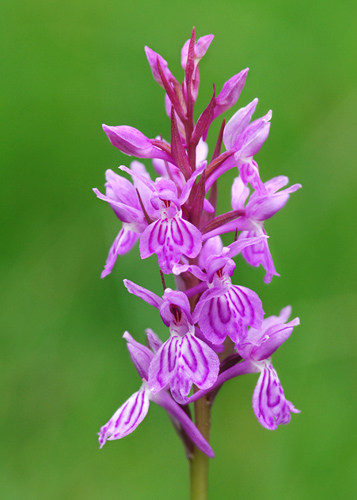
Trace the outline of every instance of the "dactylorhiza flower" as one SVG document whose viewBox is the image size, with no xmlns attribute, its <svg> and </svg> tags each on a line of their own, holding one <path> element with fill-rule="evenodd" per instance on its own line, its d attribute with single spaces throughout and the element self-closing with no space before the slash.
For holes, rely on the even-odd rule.
<svg viewBox="0 0 357 500">
<path fill-rule="evenodd" d="M 147 335 L 149 344 L 152 350 L 145 346 L 135 341 L 129 333 L 125 332 L 123 336 L 127 342 L 127 346 L 132 360 L 142 380 L 142 384 L 139 390 L 132 395 L 114 414 L 110 420 L 100 429 L 99 436 L 100 447 L 102 448 L 107 440 L 113 440 L 122 438 L 133 432 L 146 416 L 149 408 L 150 400 L 164 408 L 177 422 L 182 429 L 189 437 L 196 446 L 209 456 L 213 458 L 214 454 L 209 445 L 199 432 L 186 413 L 172 398 L 168 391 L 162 391 L 158 394 L 154 394 L 148 387 L 148 369 L 156 351 L 161 342 L 153 331 L 148 330 Z"/>
<path fill-rule="evenodd" d="M 174 399 L 181 404 L 185 403 L 193 383 L 200 389 L 209 389 L 217 379 L 219 368 L 219 360 L 217 354 L 202 340 L 196 334 L 190 310 L 189 300 L 183 292 L 166 289 L 162 299 L 152 292 L 128 280 L 124 280 L 124 284 L 129 291 L 160 310 L 161 317 L 165 325 L 169 327 L 170 337 L 160 348 L 150 364 L 149 371 L 148 385 L 153 393 L 159 393 L 164 387 L 169 386 Z"/>
<path fill-rule="evenodd" d="M 286 398 L 270 358 L 273 352 L 288 338 L 300 319 L 289 321 L 290 307 L 283 309 L 279 317 L 272 316 L 264 319 L 263 305 L 257 293 L 241 283 L 240 267 L 246 263 L 253 267 L 263 266 L 266 284 L 278 275 L 274 265 L 264 224 L 284 207 L 290 195 L 301 187 L 298 183 L 286 188 L 289 179 L 283 175 L 263 182 L 255 156 L 268 138 L 272 111 L 252 121 L 259 99 L 239 108 L 228 121 L 223 120 L 211 156 L 205 140 L 210 138 L 210 124 L 237 103 L 246 82 L 248 67 L 227 79 L 217 96 L 214 86 L 212 98 L 196 120 L 194 111 L 200 84 L 199 64 L 213 41 L 213 35 L 207 35 L 196 40 L 194 31 L 181 50 L 181 64 L 184 74 L 182 82 L 172 74 L 166 59 L 146 46 L 145 51 L 154 80 L 165 90 L 164 103 L 166 112 L 170 119 L 170 141 L 155 130 L 155 140 L 129 125 L 102 126 L 111 144 L 126 155 L 152 161 L 152 167 L 133 160 L 129 167 L 121 165 L 118 172 L 106 170 L 105 194 L 94 188 L 96 196 L 109 204 L 122 225 L 109 253 L 102 277 L 111 273 L 118 256 L 130 252 L 138 241 L 141 260 L 157 254 L 158 280 L 152 286 L 153 292 L 124 278 L 124 284 L 128 291 L 158 309 L 168 338 L 163 342 L 148 328 L 148 347 L 139 344 L 128 333 L 124 334 L 132 360 L 142 380 L 142 387 L 124 403 L 101 430 L 99 440 L 102 447 L 106 441 L 123 437 L 133 431 L 146 415 L 151 400 L 167 409 L 191 459 L 194 446 L 213 457 L 212 449 L 199 432 L 209 425 L 208 421 L 194 425 L 188 405 L 203 398 L 210 408 L 220 386 L 229 379 L 243 374 L 261 373 L 253 397 L 253 409 L 260 423 L 269 430 L 289 422 L 291 413 L 298 411 Z M 217 211 L 218 179 L 230 169 L 236 169 L 237 175 L 231 189 L 231 210 L 222 214 Z M 165 275 L 174 275 L 177 290 L 166 287 Z M 224 233 L 228 243 L 224 246 L 221 237 Z M 163 293 L 157 290 L 162 282 Z"/>
<path fill-rule="evenodd" d="M 286 400 L 284 392 L 270 357 L 277 349 L 291 334 L 294 327 L 301 323 L 298 317 L 287 323 L 291 312 L 291 307 L 287 306 L 281 312 L 279 317 L 273 316 L 266 318 L 262 323 L 260 329 L 249 328 L 245 341 L 235 346 L 238 354 L 235 358 L 244 360 L 221 373 L 218 377 L 210 392 L 220 387 L 228 380 L 237 376 L 250 373 L 260 372 L 260 376 L 253 394 L 253 410 L 260 424 L 270 430 L 276 430 L 279 424 L 286 424 L 290 422 L 291 413 L 299 413 L 292 403 Z M 187 402 L 192 402 L 202 397 L 208 392 L 202 390 L 197 392 Z"/>
</svg>

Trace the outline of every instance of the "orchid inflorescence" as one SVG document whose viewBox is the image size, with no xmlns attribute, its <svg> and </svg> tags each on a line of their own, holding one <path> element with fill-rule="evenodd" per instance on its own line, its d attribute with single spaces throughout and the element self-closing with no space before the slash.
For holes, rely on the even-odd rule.
<svg viewBox="0 0 357 500">
<path fill-rule="evenodd" d="M 253 267 L 263 266 L 265 272 L 264 283 L 270 283 L 274 274 L 278 277 L 269 248 L 264 222 L 284 207 L 291 193 L 301 188 L 299 183 L 284 189 L 289 179 L 282 175 L 262 183 L 257 162 L 253 158 L 268 137 L 272 112 L 251 122 L 258 99 L 238 110 L 227 123 L 223 120 L 211 159 L 207 160 L 208 148 L 205 140 L 212 122 L 236 103 L 245 84 L 248 68 L 227 80 L 218 96 L 214 93 L 208 105 L 195 122 L 194 109 L 200 81 L 199 64 L 213 39 L 213 35 L 202 36 L 196 43 L 194 29 L 192 35 L 181 50 L 181 64 L 184 71 L 184 81 L 180 84 L 169 70 L 167 62 L 147 46 L 145 50 L 154 79 L 165 91 L 165 107 L 171 122 L 171 142 L 167 142 L 160 137 L 151 140 L 132 126 L 102 126 L 111 143 L 126 155 L 150 159 L 158 176 L 153 182 L 143 163 L 132 161 L 129 168 L 120 165 L 120 175 L 107 169 L 104 195 L 94 188 L 96 196 L 108 203 L 123 224 L 109 252 L 102 277 L 110 274 L 118 256 L 129 252 L 138 240 L 141 259 L 157 255 L 164 291 L 162 297 L 126 279 L 124 284 L 128 291 L 158 309 L 164 325 L 169 328 L 169 338 L 163 343 L 151 329 L 146 329 L 147 345 L 139 344 L 128 332 L 124 333 L 129 353 L 142 381 L 140 389 L 127 400 L 101 429 L 99 435 L 100 448 L 109 440 L 119 439 L 131 433 L 147 415 L 150 400 L 163 407 L 168 413 L 189 454 L 195 446 L 212 458 L 214 452 L 193 422 L 187 405 L 204 396 L 211 405 L 222 383 L 236 376 L 256 372 L 260 374 L 253 396 L 253 410 L 260 424 L 271 430 L 290 421 L 290 413 L 299 411 L 286 399 L 270 356 L 290 335 L 299 318 L 289 321 L 291 306 L 284 307 L 279 315 L 265 318 L 261 300 L 255 292 L 243 286 L 232 284 L 232 278 L 236 265 L 233 259 L 239 254 Z M 217 215 L 217 179 L 231 168 L 239 168 L 231 192 L 232 211 Z M 177 290 L 166 288 L 164 275 L 174 274 Z M 232 242 L 224 248 L 221 237 L 224 233 L 232 233 Z M 131 182 L 121 172 L 129 174 Z M 221 153 L 223 141 L 226 151 Z"/>
</svg>

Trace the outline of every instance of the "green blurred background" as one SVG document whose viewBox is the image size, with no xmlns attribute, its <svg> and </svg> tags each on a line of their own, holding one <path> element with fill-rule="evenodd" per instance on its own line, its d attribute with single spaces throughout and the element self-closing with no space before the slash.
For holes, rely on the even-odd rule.
<svg viewBox="0 0 357 500">
<path fill-rule="evenodd" d="M 153 404 L 145 421 L 131 436 L 98 449 L 96 432 L 141 384 L 121 337 L 126 328 L 141 342 L 148 326 L 165 338 L 166 333 L 156 310 L 126 293 L 121 280 L 127 278 L 160 293 L 156 256 L 139 263 L 138 249 L 119 259 L 111 275 L 100 281 L 100 273 L 119 224 L 112 211 L 91 192 L 92 186 L 103 190 L 105 170 L 131 161 L 108 143 L 100 123 L 133 125 L 151 138 L 160 134 L 169 139 L 169 123 L 163 108 L 163 90 L 153 81 L 143 48 L 146 44 L 168 60 L 171 71 L 181 79 L 180 50 L 195 24 L 197 36 L 214 33 L 215 39 L 202 63 L 199 110 L 209 101 L 213 81 L 219 90 L 226 79 L 249 65 L 250 72 L 238 105 L 244 106 L 258 95 L 257 118 L 273 108 L 271 135 L 257 158 L 263 180 L 282 174 L 304 185 L 277 216 L 266 224 L 276 268 L 281 275 L 268 286 L 263 284 L 263 270 L 250 268 L 238 257 L 235 282 L 252 288 L 261 296 L 267 315 L 276 314 L 289 303 L 302 323 L 273 359 L 287 396 L 302 412 L 274 433 L 261 427 L 252 412 L 251 399 L 257 376 L 241 377 L 224 386 L 213 409 L 212 445 L 217 455 L 210 467 L 210 499 L 298 499 L 357 498 L 356 409 L 356 235 L 354 215 L 356 208 L 357 2 L 230 0 L 197 2 L 62 0 L 3 1 L 0 8 L 1 128 L 1 218 L 3 241 L 1 248 L 1 434 L 0 499 L 8 500 L 184 499 L 188 497 L 188 470 L 182 448 L 164 411 Z M 229 209 L 229 190 L 234 173 L 229 171 L 220 183 L 220 210 Z M 212 151 L 215 130 L 207 137 Z"/>
</svg>

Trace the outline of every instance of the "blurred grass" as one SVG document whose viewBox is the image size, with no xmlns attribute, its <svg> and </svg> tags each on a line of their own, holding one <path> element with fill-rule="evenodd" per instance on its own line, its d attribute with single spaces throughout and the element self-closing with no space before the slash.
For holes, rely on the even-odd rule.
<svg viewBox="0 0 357 500">
<path fill-rule="evenodd" d="M 273 359 L 287 396 L 303 413 L 293 416 L 291 424 L 272 433 L 260 427 L 251 409 L 251 398 L 256 379 L 254 375 L 234 381 L 222 389 L 213 412 L 212 443 L 217 456 L 211 463 L 211 498 L 356 499 L 356 336 L 356 236 L 354 216 L 356 208 L 356 76 L 356 3 L 258 1 L 182 2 L 175 4 L 159 2 L 31 1 L 5 2 L 0 5 L 1 129 L 0 139 L 2 192 L 0 203 L 3 240 L 0 263 L 1 289 L 1 438 L 0 498 L 5 500 L 114 499 L 187 498 L 188 478 L 184 454 L 164 412 L 153 404 L 146 419 L 133 435 L 98 450 L 96 432 L 140 383 L 120 336 L 126 328 L 140 341 L 149 325 L 164 337 L 166 333 L 155 310 L 126 294 L 121 283 L 125 277 L 159 292 L 161 287 L 154 257 L 138 264 L 138 249 L 120 259 L 111 276 L 101 282 L 99 275 L 119 225 L 108 207 L 94 198 L 91 187 L 102 188 L 105 170 L 130 161 L 109 145 L 100 123 L 133 125 L 152 138 L 161 132 L 168 139 L 170 126 L 163 109 L 163 91 L 153 82 L 143 49 L 146 44 L 163 55 L 174 74 L 181 75 L 179 50 L 195 24 L 198 36 L 214 32 L 215 39 L 202 65 L 199 104 L 202 108 L 210 97 L 213 80 L 219 90 L 226 79 L 246 66 L 251 68 L 239 105 L 259 96 L 258 117 L 272 108 L 274 113 L 270 137 L 258 157 L 263 180 L 283 173 L 303 185 L 280 214 L 266 224 L 279 277 L 264 287 L 262 270 L 250 269 L 239 259 L 235 280 L 258 291 L 268 315 L 275 314 L 289 302 L 302 324 Z M 228 191 L 234 172 L 221 179 L 220 209 L 229 209 Z M 208 138 L 211 148 L 215 142 L 213 131 Z"/>
</svg>

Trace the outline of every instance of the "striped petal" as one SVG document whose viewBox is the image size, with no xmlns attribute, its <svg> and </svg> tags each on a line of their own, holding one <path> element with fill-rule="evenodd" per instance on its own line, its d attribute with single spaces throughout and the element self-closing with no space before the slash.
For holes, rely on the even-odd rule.
<svg viewBox="0 0 357 500">
<path fill-rule="evenodd" d="M 191 258 L 196 257 L 201 250 L 202 242 L 201 232 L 191 223 L 182 219 L 178 215 L 172 218 L 161 218 L 154 223 L 147 227 L 141 237 L 140 244 L 140 250 L 141 258 L 146 258 L 155 253 L 158 255 L 159 264 L 162 271 L 166 274 L 171 273 L 174 265 L 178 263 L 183 254 Z"/>
<path fill-rule="evenodd" d="M 173 336 L 166 341 L 161 347 L 154 357 L 149 367 L 148 380 L 148 384 L 150 389 L 153 393 L 157 393 L 169 384 L 176 371 L 180 339 L 178 336 Z"/>
<path fill-rule="evenodd" d="M 157 393 L 169 384 L 171 392 L 175 400 L 180 404 L 184 404 L 191 389 L 192 384 L 196 385 L 201 389 L 208 389 L 213 385 L 217 378 L 219 370 L 219 360 L 217 354 L 203 341 L 199 339 L 192 334 L 187 334 L 183 337 L 173 336 L 162 346 L 150 364 L 148 385 L 153 393 Z"/>
<path fill-rule="evenodd" d="M 214 344 L 220 344 L 224 342 L 227 335 L 237 344 L 243 340 L 247 335 L 247 327 L 256 325 L 259 328 L 263 319 L 264 312 L 262 308 L 262 304 L 257 294 L 248 288 L 232 285 L 228 290 L 219 292 L 212 288 L 203 294 L 195 310 L 195 319 L 198 314 L 198 322 L 203 334 L 208 340 Z M 199 303 L 203 304 L 198 309 Z"/>
<path fill-rule="evenodd" d="M 265 361 L 258 364 L 262 371 L 253 394 L 253 410 L 260 424 L 270 430 L 276 430 L 279 424 L 289 424 L 291 417 L 291 412 L 296 413 L 301 412 L 294 408 L 293 404 L 286 399 L 283 390 L 276 372 L 269 359 Z"/>
<path fill-rule="evenodd" d="M 116 412 L 113 416 L 101 429 L 99 433 L 99 438 L 100 448 L 102 448 L 107 440 L 113 440 L 122 438 L 134 431 L 139 424 L 140 424 L 147 414 L 149 406 L 149 390 L 143 385 L 140 390 L 133 394 Z"/>
<path fill-rule="evenodd" d="M 187 401 L 187 397 L 191 389 L 192 383 L 201 389 L 209 389 L 215 382 L 217 378 L 220 364 L 217 354 L 203 341 L 191 334 L 186 334 L 182 339 L 179 347 L 177 367 L 176 372 L 170 383 L 171 391 L 174 398 L 178 403 L 183 404 Z"/>
<path fill-rule="evenodd" d="M 272 279 L 273 275 L 280 276 L 276 271 L 269 247 L 267 238 L 263 238 L 253 245 L 247 246 L 241 251 L 242 255 L 247 262 L 251 265 L 258 268 L 260 264 L 265 269 L 266 273 L 264 280 L 265 283 L 270 283 Z M 244 231 L 238 236 L 238 241 L 242 241 L 250 238 L 262 235 L 266 235 L 265 230 L 262 228 L 259 232 L 254 230 L 252 231 Z"/>
</svg>

